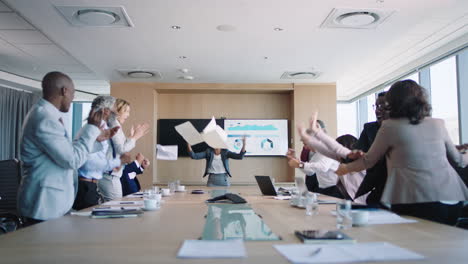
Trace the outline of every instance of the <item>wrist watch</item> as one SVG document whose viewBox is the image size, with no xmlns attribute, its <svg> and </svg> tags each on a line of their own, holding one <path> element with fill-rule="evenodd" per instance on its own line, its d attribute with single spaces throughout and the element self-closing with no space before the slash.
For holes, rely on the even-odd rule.
<svg viewBox="0 0 468 264">
<path fill-rule="evenodd" d="M 304 162 L 300 162 L 299 164 L 299 168 L 302 168 L 300 169 L 304 168 Z"/>
</svg>

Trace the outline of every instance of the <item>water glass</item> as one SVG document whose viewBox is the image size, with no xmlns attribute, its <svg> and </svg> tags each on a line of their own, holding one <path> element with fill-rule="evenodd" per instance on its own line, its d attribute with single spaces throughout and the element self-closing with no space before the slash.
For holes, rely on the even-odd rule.
<svg viewBox="0 0 468 264">
<path fill-rule="evenodd" d="M 169 188 L 171 193 L 174 193 L 176 189 L 176 183 L 174 182 L 169 182 L 168 184 L 168 188 Z"/>
<path fill-rule="evenodd" d="M 341 200 L 337 202 L 336 207 L 336 225 L 338 229 L 346 229 L 351 227 L 352 226 L 351 205 L 351 201 L 347 200 Z"/>
<path fill-rule="evenodd" d="M 306 195 L 305 207 L 306 209 L 306 215 L 310 216 L 313 215 L 317 215 L 318 213 L 318 206 L 317 195 L 314 193 L 308 192 Z"/>
</svg>

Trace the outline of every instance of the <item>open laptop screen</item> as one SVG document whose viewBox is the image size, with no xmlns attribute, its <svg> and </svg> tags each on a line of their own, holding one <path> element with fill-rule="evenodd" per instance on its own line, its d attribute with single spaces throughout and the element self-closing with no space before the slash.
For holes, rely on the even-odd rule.
<svg viewBox="0 0 468 264">
<path fill-rule="evenodd" d="M 271 180 L 270 176 L 255 176 L 256 180 L 261 191 L 263 195 L 276 196 L 277 196 L 277 193 L 273 184 Z"/>
</svg>

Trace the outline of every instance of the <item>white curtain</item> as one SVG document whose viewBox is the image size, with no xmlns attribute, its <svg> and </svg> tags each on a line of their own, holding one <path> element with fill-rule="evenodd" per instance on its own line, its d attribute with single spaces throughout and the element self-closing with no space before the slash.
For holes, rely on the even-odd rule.
<svg viewBox="0 0 468 264">
<path fill-rule="evenodd" d="M 15 158 L 19 159 L 19 143 L 22 129 L 22 125 L 26 116 L 26 115 L 33 105 L 39 100 L 40 96 L 28 92 L 15 90 L 10 88 L 0 87 L 0 160 L 6 160 Z"/>
</svg>

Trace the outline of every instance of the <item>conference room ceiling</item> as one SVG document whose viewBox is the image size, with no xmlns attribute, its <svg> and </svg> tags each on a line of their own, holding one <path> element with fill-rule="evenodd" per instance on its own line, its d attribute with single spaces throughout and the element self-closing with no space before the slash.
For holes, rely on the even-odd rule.
<svg viewBox="0 0 468 264">
<path fill-rule="evenodd" d="M 303 0 L 239 0 L 235 1 L 205 0 L 137 0 L 89 0 L 85 1 L 47 0 L 3 0 L 0 4 L 0 70 L 33 79 L 39 80 L 49 70 L 60 70 L 69 74 L 85 90 L 97 94 L 109 93 L 108 81 L 184 83 L 337 83 L 338 100 L 348 100 L 387 80 L 412 69 L 414 63 L 422 61 L 442 47 L 459 48 L 468 43 L 468 0 L 325 0 L 321 1 Z M 92 8 L 110 7 L 121 13 L 122 24 L 114 27 L 73 25 L 66 18 L 66 12 L 70 12 L 70 6 Z M 340 10 L 374 11 L 388 16 L 372 27 L 363 29 L 327 27 L 325 21 L 332 13 Z M 146 79 L 129 77 L 121 72 L 152 70 L 156 77 Z M 312 74 L 296 75 L 285 72 L 312 72 Z M 112 17 L 106 14 L 105 19 Z M 355 23 L 349 20 L 345 23 Z"/>
</svg>

